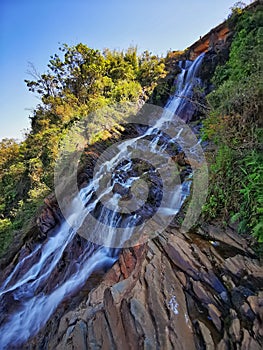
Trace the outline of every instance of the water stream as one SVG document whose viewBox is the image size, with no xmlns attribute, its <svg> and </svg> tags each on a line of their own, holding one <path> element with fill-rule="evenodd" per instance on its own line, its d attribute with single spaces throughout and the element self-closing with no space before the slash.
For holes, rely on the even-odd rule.
<svg viewBox="0 0 263 350">
<path fill-rule="evenodd" d="M 0 301 L 1 309 L 6 315 L 0 322 L 0 349 L 8 349 L 11 345 L 18 346 L 39 332 L 49 319 L 61 302 L 67 297 L 71 296 L 83 286 L 91 274 L 98 269 L 110 267 L 117 260 L 120 249 L 133 234 L 134 229 L 142 220 L 142 214 L 136 210 L 126 213 L 120 212 L 120 202 L 124 195 L 129 195 L 129 189 L 140 180 L 140 174 L 135 172 L 136 162 L 131 157 L 130 148 L 138 145 L 140 141 L 150 137 L 150 152 L 157 154 L 167 148 L 167 141 L 160 146 L 160 141 L 163 137 L 161 130 L 163 124 L 169 122 L 176 115 L 184 119 L 185 109 L 191 98 L 194 86 L 199 83 L 198 71 L 204 55 L 200 55 L 194 62 L 186 61 L 180 63 L 181 73 L 177 76 L 175 93 L 168 101 L 161 116 L 153 126 L 148 128 L 144 134 L 132 139 L 122 142 L 118 153 L 101 167 L 89 184 L 79 192 L 79 197 L 72 201 L 68 209 L 70 220 L 62 222 L 53 234 L 41 245 L 37 245 L 30 254 L 19 261 L 0 288 Z M 100 224 L 92 229 L 94 236 L 104 235 L 107 239 L 105 245 L 97 245 L 88 241 L 74 263 L 74 268 L 69 268 L 60 277 L 59 281 L 47 291 L 46 286 L 65 252 L 76 237 L 77 233 L 88 213 L 94 213 L 95 217 L 107 227 L 107 232 L 101 232 Z M 168 215 L 178 212 L 184 200 L 189 193 L 190 181 L 185 181 L 169 195 L 169 200 L 159 211 Z M 98 192 L 105 170 L 110 171 L 114 165 L 115 171 L 106 189 L 94 197 L 94 191 Z M 155 208 L 159 205 L 159 182 L 154 180 L 156 185 L 150 190 L 158 197 L 155 202 Z M 112 190 L 114 194 L 107 207 L 103 207 L 100 203 Z M 149 177 L 155 180 L 158 170 L 148 166 Z M 116 232 L 119 227 L 125 228 L 123 235 L 116 240 Z M 154 209 L 149 213 L 149 217 L 155 213 Z M 180 138 L 180 130 L 175 138 Z M 80 205 L 79 198 L 85 205 Z M 121 188 L 122 193 L 115 188 Z M 119 247 L 115 249 L 111 247 Z"/>
</svg>

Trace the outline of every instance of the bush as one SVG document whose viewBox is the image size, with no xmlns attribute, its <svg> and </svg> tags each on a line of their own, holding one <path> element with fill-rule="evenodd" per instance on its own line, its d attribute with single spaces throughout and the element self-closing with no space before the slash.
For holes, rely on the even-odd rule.
<svg viewBox="0 0 263 350">
<path fill-rule="evenodd" d="M 209 116 L 204 122 L 203 133 L 203 138 L 210 139 L 218 145 L 218 151 L 210 167 L 210 195 L 203 211 L 207 218 L 221 216 L 224 221 L 238 222 L 238 232 L 251 232 L 259 241 L 263 241 L 263 198 L 262 194 L 263 180 L 262 133 L 262 116 L 263 110 L 262 99 L 263 95 L 262 82 L 262 45 L 263 41 L 262 12 L 260 8 L 255 12 L 239 12 L 235 25 L 236 32 L 231 46 L 229 60 L 224 66 L 218 66 L 214 75 L 213 82 L 216 89 L 206 97 L 211 108 Z"/>
</svg>

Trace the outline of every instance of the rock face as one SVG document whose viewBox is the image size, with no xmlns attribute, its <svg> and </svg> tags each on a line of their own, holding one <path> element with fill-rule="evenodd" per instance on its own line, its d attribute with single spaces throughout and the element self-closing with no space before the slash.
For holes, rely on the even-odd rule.
<svg viewBox="0 0 263 350">
<path fill-rule="evenodd" d="M 97 349 L 136 350 L 140 349 L 213 350 L 239 349 L 244 350 L 260 350 L 263 346 L 263 270 L 253 251 L 249 247 L 246 240 L 235 234 L 230 228 L 223 231 L 216 225 L 206 225 L 193 232 L 184 233 L 174 227 L 169 227 L 158 237 L 146 244 L 122 250 L 119 259 L 108 272 L 98 271 L 90 277 L 85 286 L 74 296 L 62 303 L 40 333 L 23 345 L 22 349 L 34 350 L 59 349 L 76 349 L 80 350 Z M 15 248 L 16 253 L 20 249 L 20 258 L 29 253 L 32 245 L 50 235 L 60 219 L 60 214 L 55 198 L 48 198 L 37 222 L 37 227 L 33 227 Z M 206 57 L 201 77 L 205 84 L 206 94 L 212 89 L 209 81 L 217 63 L 226 60 L 228 53 L 226 42 L 229 38 L 222 27 L 215 46 L 212 39 L 205 42 L 201 40 L 193 49 L 195 55 L 210 47 L 210 52 Z M 73 269 L 76 258 L 83 250 L 84 238 L 78 237 L 67 249 L 60 264 L 45 287 L 45 293 L 56 285 L 60 276 L 65 276 L 67 268 Z M 92 170 L 100 152 L 95 148 L 85 154 L 85 172 L 81 168 L 78 179 L 79 184 L 84 186 L 92 175 Z M 174 157 L 179 166 L 188 166 L 183 154 L 178 153 Z M 123 138 L 136 134 L 137 130 L 126 128 Z M 115 186 L 114 191 L 124 196 L 128 195 L 121 186 Z M 12 268 L 11 264 L 0 278 L 4 279 Z M 5 268 L 11 259 L 11 254 L 2 264 Z M 174 76 L 170 76 L 165 83 L 172 84 Z M 0 314 L 0 321 L 6 312 L 5 308 Z M 18 254 L 13 259 L 13 263 L 19 259 Z M 164 100 L 168 98 L 168 93 L 164 92 Z M 202 103 L 202 96 L 196 96 Z M 220 41 L 224 40 L 224 44 L 221 48 Z M 197 110 L 198 116 L 203 111 Z M 161 97 L 160 104 L 164 102 Z"/>
<path fill-rule="evenodd" d="M 246 241 L 233 233 L 230 229 L 222 232 L 215 226 L 207 226 L 194 233 L 183 234 L 175 228 L 168 228 L 166 232 L 147 244 L 123 250 L 119 259 L 103 278 L 102 282 L 85 296 L 80 303 L 67 312 L 60 318 L 56 314 L 44 330 L 36 337 L 28 342 L 27 349 L 164 349 L 233 349 L 252 350 L 261 349 L 263 345 L 263 270 L 253 253 L 248 247 Z"/>
<path fill-rule="evenodd" d="M 216 51 L 220 51 L 226 44 L 229 39 L 232 35 L 231 31 L 229 27 L 229 23 L 228 19 L 216 27 L 212 29 L 206 34 L 204 36 L 200 36 L 199 40 L 198 40 L 187 49 L 187 55 L 189 59 L 193 60 L 201 54 L 201 53 L 206 52 L 210 49 L 212 49 Z M 246 11 L 253 11 L 258 5 L 262 3 L 262 0 L 255 0 L 250 4 L 246 7 Z"/>
</svg>

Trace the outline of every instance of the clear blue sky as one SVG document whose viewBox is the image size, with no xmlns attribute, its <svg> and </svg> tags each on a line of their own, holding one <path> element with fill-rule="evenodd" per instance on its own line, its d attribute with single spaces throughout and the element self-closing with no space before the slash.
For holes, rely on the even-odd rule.
<svg viewBox="0 0 263 350">
<path fill-rule="evenodd" d="M 22 138 L 23 130 L 29 127 L 29 121 L 30 109 L 34 108 L 39 101 L 32 93 L 28 92 L 24 80 L 30 77 L 27 74 L 28 62 L 32 62 L 40 73 L 45 72 L 49 57 L 58 51 L 59 43 L 65 43 L 72 45 L 82 42 L 93 48 L 102 49 L 107 47 L 111 49 L 125 49 L 132 45 L 137 45 L 140 52 L 147 49 L 153 53 L 164 54 L 170 49 L 184 49 L 226 18 L 229 13 L 234 0 L 126 0 L 0 0 L 0 113 L 0 138 L 9 137 Z"/>
</svg>

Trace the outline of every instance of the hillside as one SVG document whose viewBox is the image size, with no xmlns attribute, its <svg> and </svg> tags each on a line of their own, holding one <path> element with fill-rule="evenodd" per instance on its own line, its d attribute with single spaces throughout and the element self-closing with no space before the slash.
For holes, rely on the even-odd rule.
<svg viewBox="0 0 263 350">
<path fill-rule="evenodd" d="M 164 59 L 146 52 L 139 55 L 135 47 L 122 52 L 106 50 L 101 52 L 80 44 L 71 47 L 65 44 L 49 61 L 47 73 L 40 74 L 32 67 L 32 80 L 25 80 L 29 90 L 40 95 L 41 101 L 31 118 L 32 129 L 21 144 L 7 139 L 0 142 L 0 222 L 1 286 L 0 348 L 55 349 L 261 349 L 263 345 L 263 279 L 262 260 L 263 223 L 262 98 L 262 2 L 256 1 L 244 9 L 237 4 L 226 22 L 216 27 L 183 52 L 170 51 Z M 80 207 L 74 191 L 80 191 L 83 201 Z M 107 208 L 109 188 L 114 202 Z M 181 192 L 175 203 L 174 198 L 179 187 Z M 112 162 L 118 156 L 118 165 Z"/>
</svg>

